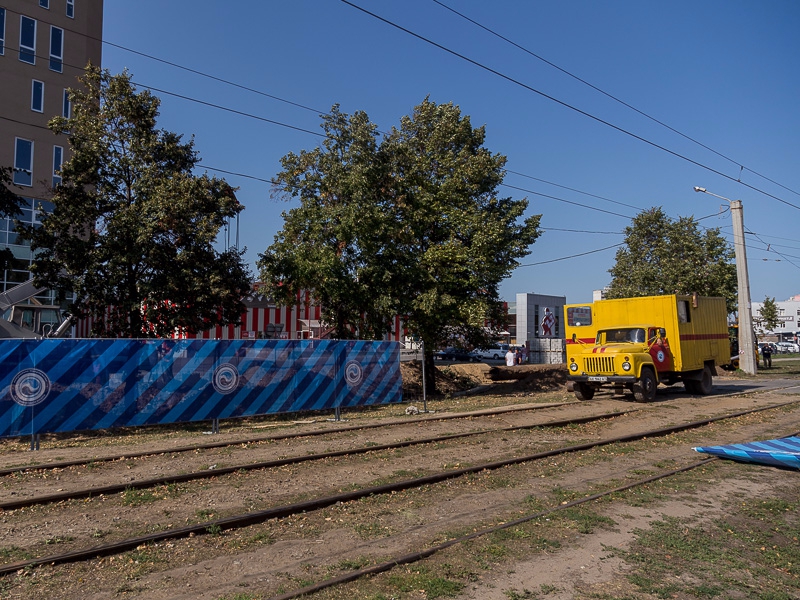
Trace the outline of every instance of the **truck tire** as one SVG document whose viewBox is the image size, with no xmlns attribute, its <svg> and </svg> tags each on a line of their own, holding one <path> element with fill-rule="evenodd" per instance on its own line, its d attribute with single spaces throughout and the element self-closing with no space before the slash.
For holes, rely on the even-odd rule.
<svg viewBox="0 0 800 600">
<path fill-rule="evenodd" d="M 595 389 L 591 386 L 582 382 L 574 382 L 574 394 L 578 400 L 590 400 L 594 397 Z"/>
<path fill-rule="evenodd" d="M 695 382 L 696 387 L 694 388 L 696 389 L 695 393 L 702 395 L 708 395 L 712 393 L 713 387 L 713 382 L 712 375 L 710 367 L 705 366 L 703 370 L 702 376 L 701 380 Z"/>
<path fill-rule="evenodd" d="M 657 382 L 651 369 L 647 368 L 643 368 L 641 374 L 640 379 L 632 385 L 632 389 L 636 402 L 650 402 L 655 399 Z"/>
<path fill-rule="evenodd" d="M 708 395 L 712 393 L 713 387 L 713 381 L 710 367 L 705 366 L 701 374 L 701 378 L 698 380 L 692 380 L 688 379 L 684 381 L 684 385 L 688 393 L 695 395 Z"/>
</svg>

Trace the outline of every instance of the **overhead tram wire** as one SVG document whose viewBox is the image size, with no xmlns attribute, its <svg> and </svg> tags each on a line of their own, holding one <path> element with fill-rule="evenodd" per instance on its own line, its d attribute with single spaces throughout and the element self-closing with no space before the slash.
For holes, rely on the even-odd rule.
<svg viewBox="0 0 800 600">
<path fill-rule="evenodd" d="M 294 101 L 279 97 L 248 86 L 207 73 L 139 51 L 72 29 L 64 27 L 42 19 L 38 19 L 37 21 L 44 24 L 57 26 L 61 29 L 65 31 L 133 54 L 206 78 L 269 98 L 289 105 L 319 114 L 327 114 L 327 111 L 321 111 Z M 5 9 L 10 13 L 18 15 L 23 14 L 11 9 Z M 79 67 L 82 71 L 84 67 Z"/>
<path fill-rule="evenodd" d="M 631 216 L 602 209 L 588 205 L 572 201 L 567 200 L 550 195 L 503 183 L 499 186 L 505 187 L 526 193 L 550 199 L 556 200 L 556 201 L 581 207 L 611 215 L 621 217 L 627 219 L 633 218 Z"/>
<path fill-rule="evenodd" d="M 65 31 L 94 40 L 113 47 L 183 70 L 241 89 L 248 91 L 306 110 L 314 112 L 319 115 L 330 114 L 326 111 L 321 111 L 287 99 L 283 98 L 219 77 L 145 53 L 89 35 L 85 33 L 62 27 Z M 491 70 L 491 69 L 458 54 L 423 37 L 418 35 L 367 11 L 364 9 L 344 0 L 341 1 L 355 8 L 423 40 L 474 64 L 479 67 Z M 792 193 L 800 195 L 799 193 L 771 179 L 748 167 L 744 166 L 720 153 L 717 154 L 739 166 L 741 170 L 745 170 L 754 174 Z M 779 201 L 787 204 L 795 208 L 800 208 L 776 196 L 774 196 L 760 189 L 735 179 L 735 181 L 757 192 L 762 193 Z M 642 138 L 643 141 L 686 160 L 693 162 L 689 159 L 673 152 L 665 148 L 661 148 L 657 145 Z M 618 128 L 610 123 L 604 122 L 598 118 L 586 113 L 586 115 L 603 123 L 611 127 Z M 464 16 L 443 4 L 439 3 L 442 6 L 464 18 L 470 20 L 469 18 Z M 527 87 L 520 82 L 517 82 L 497 72 L 496 74 L 522 86 Z M 537 90 L 530 88 L 530 90 L 543 95 L 551 100 L 561 103 L 556 98 L 550 98 Z M 714 170 L 699 163 L 694 163 L 704 168 L 716 173 Z M 597 88 L 600 92 L 608 95 L 612 98 L 616 100 L 616 98 Z M 659 123 L 659 121 L 642 112 L 643 115 L 648 117 Z M 621 129 L 623 133 L 637 137 L 633 134 Z M 10 13 L 17 14 L 22 14 L 7 8 Z M 581 111 L 566 104 L 563 105 L 574 110 Z M 726 178 L 731 179 L 731 177 L 721 173 L 717 173 Z M 580 79 L 564 70 L 564 72 L 581 81 Z M 39 20 L 43 23 L 54 25 L 44 20 Z M 546 59 L 536 56 L 549 64 L 550 64 Z M 714 149 L 708 148 L 709 151 L 717 153 Z M 627 106 L 628 105 L 619 99 L 618 101 Z M 76 67 L 72 65 L 73 68 L 83 69 L 83 67 Z M 559 66 L 553 65 L 556 68 L 562 70 Z M 694 141 L 691 137 L 685 136 L 688 139 Z M 494 32 L 491 33 L 505 39 Z M 631 106 L 630 108 L 639 112 L 638 110 Z M 703 143 L 695 142 L 704 147 Z M 481 24 L 475 23 L 476 25 L 483 27 Z M 663 125 L 669 129 L 672 129 L 667 125 Z M 513 42 L 509 41 L 510 44 L 516 44 Z M 684 135 L 679 132 L 675 131 L 680 135 Z M 592 87 L 591 84 L 586 84 Z"/>
<path fill-rule="evenodd" d="M 630 137 L 719 176 L 734 182 L 794 208 L 800 210 L 800 206 L 792 203 L 766 191 L 749 184 L 702 163 L 663 146 L 559 99 L 486 65 L 464 55 L 355 4 L 349 0 L 339 0 L 339 1 L 380 21 L 460 59 L 557 104 L 613 129 Z"/>
<path fill-rule="evenodd" d="M 165 90 L 131 80 L 133 84 L 146 89 L 178 98 L 199 104 L 209 107 L 269 123 L 297 131 L 311 134 L 320 137 L 325 137 L 321 133 L 285 123 L 275 120 L 230 108 L 188 96 Z"/>
<path fill-rule="evenodd" d="M 506 172 L 536 181 L 557 187 L 602 200 L 637 210 L 638 211 L 643 210 L 639 207 L 614 200 L 597 195 L 582 191 L 577 189 L 562 185 L 529 175 L 512 170 L 506 169 Z"/>
<path fill-rule="evenodd" d="M 156 92 L 165 94 L 210 107 L 284 127 L 316 136 L 322 137 L 321 133 L 267 118 L 201 100 L 140 83 L 132 80 L 133 84 Z M 541 193 L 507 184 L 500 185 L 542 197 L 549 198 L 561 202 L 629 219 L 630 216 L 609 211 L 546 194 Z M 638 207 L 586 192 L 514 171 L 506 170 L 508 172 L 537 181 L 593 197 L 602 200 L 638 210 L 642 210 Z M 205 166 L 201 162 L 196 166 L 203 166 L 211 170 L 252 179 L 275 185 L 279 182 L 250 175 Z M 2 119 L 29 126 L 44 129 L 49 129 L 44 126 L 19 121 L 8 117 L 0 116 Z M 79 70 L 84 69 L 64 62 L 64 65 Z M 46 57 L 37 55 L 38 58 L 46 59 Z M 702 218 L 708 218 L 716 215 L 710 215 Z"/>
<path fill-rule="evenodd" d="M 520 187 L 507 184 L 499 184 L 505 187 L 526 193 L 600 212 L 629 219 L 632 218 L 630 216 L 572 201 Z M 201 161 L 196 166 L 210 170 L 250 179 L 274 185 L 281 185 L 277 181 L 243 173 L 231 171 L 207 165 Z M 222 107 L 222 109 L 245 116 L 250 116 L 257 119 L 315 135 L 320 136 L 321 134 L 300 128 L 234 110 Z M 34 124 L 29 124 L 4 116 L 0 116 L 0 119 L 6 120 L 20 124 L 42 129 L 48 129 L 47 127 Z M 161 93 L 171 93 L 155 88 L 151 88 L 142 84 L 136 84 Z M 615 201 L 587 194 L 594 197 L 613 202 Z M 215 107 L 214 105 L 200 101 L 199 102 Z M 181 98 L 186 97 L 176 94 L 175 95 Z"/>
<path fill-rule="evenodd" d="M 626 244 L 624 242 L 598 249 L 576 254 L 558 258 L 534 263 L 519 264 L 516 268 L 522 267 L 537 266 L 580 257 L 605 251 L 611 249 L 623 246 Z"/>
<path fill-rule="evenodd" d="M 705 149 L 739 167 L 796 195 L 800 196 L 800 192 L 791 189 L 750 168 L 746 167 L 734 159 L 697 140 L 662 121 L 650 115 L 610 93 L 609 93 L 589 82 L 495 31 L 438 0 L 431 0 L 436 4 L 522 51 L 605 96 L 691 142 Z"/>
</svg>

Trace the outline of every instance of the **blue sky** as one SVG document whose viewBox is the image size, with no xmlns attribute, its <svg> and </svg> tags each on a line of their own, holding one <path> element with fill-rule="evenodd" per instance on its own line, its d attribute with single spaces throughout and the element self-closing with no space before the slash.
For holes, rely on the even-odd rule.
<svg viewBox="0 0 800 600">
<path fill-rule="evenodd" d="M 105 0 L 103 63 L 113 74 L 127 68 L 139 86 L 151 86 L 162 99 L 159 127 L 193 137 L 205 168 L 240 188 L 237 196 L 244 205 L 238 236 L 251 264 L 271 244 L 291 203 L 274 197 L 267 181 L 276 175 L 283 155 L 315 147 L 321 138 L 305 131 L 320 132 L 320 114 L 337 102 L 347 114 L 362 109 L 385 132 L 427 96 L 436 103 L 456 103 L 475 126 L 486 125 L 488 149 L 508 156 L 505 196 L 529 198 L 529 214 L 542 214 L 543 234 L 500 289 L 502 298 L 513 301 L 519 291 L 566 296 L 569 303 L 589 301 L 593 290 L 607 285 L 616 250 L 624 229 L 639 210 L 661 205 L 671 217 L 694 215 L 732 239 L 730 212 L 716 215 L 725 202 L 692 191 L 694 185 L 743 203 L 752 299 L 759 302 L 767 296 L 782 300 L 800 292 L 800 46 L 800 3 L 793 0 L 746 1 L 727 0 L 652 2 L 638 0 L 541 2 L 517 0 L 440 0 L 444 4 L 529 51 L 524 51 L 460 17 L 433 0 L 352 0 L 358 6 L 486 67 L 477 66 L 338 0 L 240 0 L 230 3 L 205 0 Z M 130 49 L 234 83 L 236 87 L 133 53 Z M 647 117 L 608 97 L 623 100 Z M 231 109 L 210 107 L 180 96 Z"/>
</svg>

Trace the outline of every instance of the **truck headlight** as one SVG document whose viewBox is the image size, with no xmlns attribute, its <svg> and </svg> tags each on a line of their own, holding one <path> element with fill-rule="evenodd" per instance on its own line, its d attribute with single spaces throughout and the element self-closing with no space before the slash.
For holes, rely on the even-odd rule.
<svg viewBox="0 0 800 600">
<path fill-rule="evenodd" d="M 630 371 L 631 367 L 631 363 L 627 361 L 626 361 L 622 363 L 622 369 L 627 372 L 628 371 Z"/>
<path fill-rule="evenodd" d="M 573 362 L 570 363 L 569 367 L 572 372 L 576 372 L 578 370 L 578 366 L 576 362 L 575 363 L 573 359 Z"/>
</svg>

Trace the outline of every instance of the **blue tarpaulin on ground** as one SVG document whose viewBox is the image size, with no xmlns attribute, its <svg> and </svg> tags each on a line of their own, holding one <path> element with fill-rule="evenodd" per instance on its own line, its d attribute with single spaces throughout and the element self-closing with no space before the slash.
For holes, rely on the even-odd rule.
<svg viewBox="0 0 800 600">
<path fill-rule="evenodd" d="M 695 447 L 694 450 L 723 458 L 746 462 L 798 469 L 800 465 L 800 437 L 793 436 L 784 438 L 726 445 L 702 447 Z"/>
<path fill-rule="evenodd" d="M 343 408 L 403 401 L 397 342 L 318 340 L 154 340 L 71 339 L 65 340 L 0 340 L 0 437 L 206 420 L 279 413 Z"/>
</svg>

